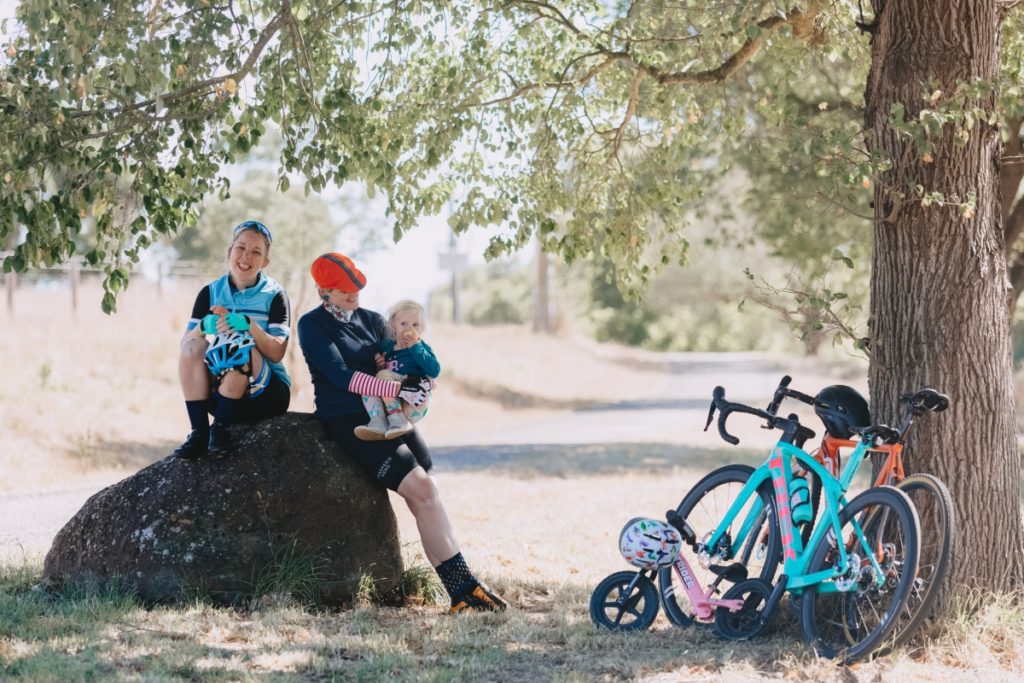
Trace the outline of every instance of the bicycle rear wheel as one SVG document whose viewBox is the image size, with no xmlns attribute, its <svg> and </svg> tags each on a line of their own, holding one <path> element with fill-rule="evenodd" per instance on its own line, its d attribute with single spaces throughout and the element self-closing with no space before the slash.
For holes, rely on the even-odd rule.
<svg viewBox="0 0 1024 683">
<path fill-rule="evenodd" d="M 760 578 L 770 583 L 774 577 L 781 555 L 781 540 L 775 513 L 775 506 L 770 484 L 765 483 L 750 499 L 730 525 L 727 536 L 731 545 L 747 519 L 753 514 L 756 500 L 760 502 L 761 513 L 753 519 L 752 526 L 741 546 L 732 548 L 732 559 L 746 565 L 748 579 Z M 678 514 L 692 526 L 698 540 L 704 539 L 714 531 L 754 471 L 752 467 L 744 465 L 728 465 L 709 473 L 686 494 L 677 508 Z M 659 570 L 658 581 L 661 603 L 670 622 L 679 627 L 685 627 L 696 623 L 694 609 L 673 567 L 664 567 Z M 686 557 L 701 587 L 714 587 L 713 595 L 721 596 L 730 586 L 718 587 L 723 580 L 700 565 L 698 557 L 689 546 L 684 545 L 681 551 Z"/>
<path fill-rule="evenodd" d="M 846 574 L 805 590 L 802 599 L 802 624 L 805 638 L 820 655 L 848 663 L 864 658 L 879 648 L 892 633 L 905 607 L 915 580 L 919 558 L 919 522 L 912 504 L 906 494 L 892 487 L 880 487 L 866 490 L 840 511 L 841 534 L 847 555 Z M 807 574 L 840 567 L 841 558 L 834 530 L 824 536 L 815 549 Z M 861 526 L 863 538 L 883 572 L 884 582 L 879 587 L 875 570 L 853 525 L 855 519 Z M 826 585 L 832 590 L 822 591 Z"/>
<path fill-rule="evenodd" d="M 947 487 L 939 478 L 929 474 L 917 474 L 898 482 L 895 486 L 908 495 L 918 514 L 921 530 L 919 568 L 907 604 L 894 630 L 896 646 L 906 643 L 934 613 L 941 586 L 949 567 L 954 527 L 954 517 L 952 499 Z"/>
</svg>

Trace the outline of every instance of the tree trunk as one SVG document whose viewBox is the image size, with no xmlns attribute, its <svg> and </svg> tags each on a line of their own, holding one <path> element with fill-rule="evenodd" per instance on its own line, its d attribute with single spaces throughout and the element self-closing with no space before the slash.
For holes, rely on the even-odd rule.
<svg viewBox="0 0 1024 683">
<path fill-rule="evenodd" d="M 950 125 L 934 140 L 930 157 L 890 124 L 891 105 L 902 103 L 907 121 L 916 121 L 922 108 L 953 95 L 959 84 L 994 78 L 998 74 L 1000 14 L 995 0 L 872 0 L 876 18 L 872 39 L 872 63 L 865 92 L 867 148 L 892 160 L 894 169 L 876 186 L 871 305 L 869 382 L 874 421 L 896 424 L 901 413 L 899 394 L 929 386 L 949 394 L 952 404 L 946 412 L 919 418 L 907 447 L 909 470 L 936 474 L 948 484 L 954 500 L 956 525 L 950 582 L 958 591 L 975 585 L 1002 592 L 1019 586 L 1024 570 L 1020 497 L 1020 462 L 1014 418 L 1010 324 L 999 189 L 1000 132 L 983 121 L 976 124 L 966 145 L 955 145 Z M 977 193 L 974 215 L 963 215 L 956 206 L 924 206 L 913 189 L 920 184 L 925 192 L 964 197 L 969 190 Z M 989 112 L 996 108 L 994 94 L 972 103 Z M 906 196 L 897 210 L 885 184 Z"/>
</svg>

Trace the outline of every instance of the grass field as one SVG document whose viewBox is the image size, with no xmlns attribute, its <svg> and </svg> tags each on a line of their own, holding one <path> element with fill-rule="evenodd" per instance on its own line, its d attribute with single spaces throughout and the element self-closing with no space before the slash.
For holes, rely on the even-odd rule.
<svg viewBox="0 0 1024 683">
<path fill-rule="evenodd" d="M 874 661 L 844 668 L 815 658 L 800 640 L 798 626 L 784 614 L 768 636 L 751 643 L 723 642 L 704 630 L 675 630 L 661 615 L 650 632 L 625 635 L 595 632 L 586 611 L 591 588 L 605 575 L 628 567 L 618 554 L 615 541 L 626 516 L 661 513 L 720 458 L 735 460 L 738 455 L 681 447 L 665 452 L 612 445 L 496 466 L 440 471 L 438 482 L 470 565 L 508 598 L 514 607 L 506 614 L 449 617 L 438 604 L 391 608 L 366 603 L 347 611 L 325 611 L 299 605 L 279 594 L 265 596 L 246 609 L 216 608 L 199 600 L 187 605 L 146 609 L 119 592 L 48 594 L 34 589 L 42 559 L 34 554 L 10 561 L 0 572 L 0 679 L 34 681 L 122 680 L 133 681 L 421 680 L 426 681 L 738 681 L 783 679 L 825 681 L 1014 681 L 1024 672 L 1024 611 L 1013 602 L 985 597 L 981 611 L 962 610 L 949 620 L 944 634 Z M 193 291 L 156 293 L 134 284 L 114 317 L 103 316 L 88 291 L 72 317 L 65 291 L 19 291 L 14 316 L 0 312 L 5 375 L 0 387 L 0 492 L 56 490 L 76 482 L 112 482 L 165 455 L 188 430 L 176 378 L 176 349 Z M 427 335 L 450 373 L 448 392 L 440 393 L 422 431 L 435 444 L 484 428 L 511 427 L 590 400 L 641 397 L 661 375 L 654 355 L 636 353 L 632 366 L 608 362 L 609 350 L 572 337 L 542 338 L 514 328 L 453 330 L 437 324 Z M 394 500 L 410 566 L 422 566 L 413 522 L 402 503 Z M 311 410 L 307 376 L 297 355 L 291 365 L 297 384 L 292 410 Z M 605 390 L 591 382 L 595 372 L 610 380 Z"/>
</svg>

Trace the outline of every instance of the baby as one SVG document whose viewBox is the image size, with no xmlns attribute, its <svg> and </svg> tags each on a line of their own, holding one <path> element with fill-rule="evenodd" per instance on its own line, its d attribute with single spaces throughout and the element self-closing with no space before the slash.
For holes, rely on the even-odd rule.
<svg viewBox="0 0 1024 683">
<path fill-rule="evenodd" d="M 388 337 L 381 342 L 381 349 L 387 368 L 378 372 L 377 377 L 382 379 L 401 380 L 410 375 L 426 377 L 436 379 L 440 372 L 440 365 L 433 351 L 420 337 L 426 329 L 425 312 L 421 305 L 411 300 L 401 300 L 388 310 Z M 393 439 L 411 430 L 412 424 L 426 415 L 429 404 L 429 398 L 419 406 L 409 406 L 397 398 L 385 398 L 363 395 L 362 399 L 370 419 L 369 424 L 355 427 L 354 434 L 362 440 Z"/>
</svg>

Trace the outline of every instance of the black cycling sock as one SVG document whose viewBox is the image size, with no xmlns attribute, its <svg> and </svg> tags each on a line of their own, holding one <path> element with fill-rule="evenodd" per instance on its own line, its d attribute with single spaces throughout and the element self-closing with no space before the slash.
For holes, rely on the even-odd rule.
<svg viewBox="0 0 1024 683">
<path fill-rule="evenodd" d="M 217 397 L 217 403 L 214 414 L 214 422 L 225 425 L 231 425 L 235 413 L 236 407 L 242 399 L 229 398 L 222 395 L 218 392 Z"/>
<path fill-rule="evenodd" d="M 441 563 L 435 568 L 449 596 L 454 600 L 468 592 L 476 582 L 476 578 L 470 571 L 461 552 Z"/>
<path fill-rule="evenodd" d="M 194 431 L 204 432 L 208 431 L 209 427 L 208 404 L 206 400 L 194 400 L 185 402 L 191 427 Z"/>
</svg>

